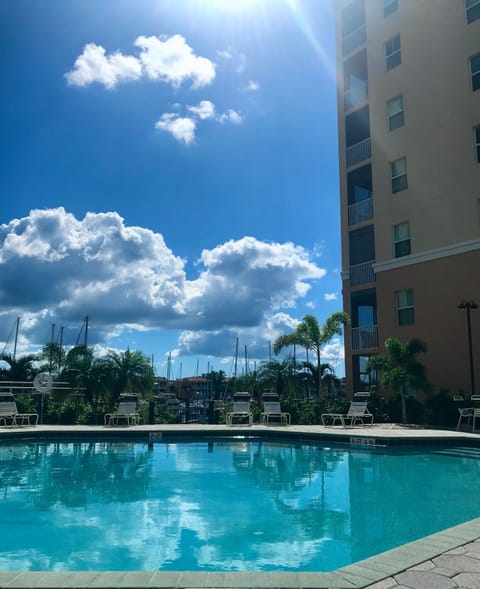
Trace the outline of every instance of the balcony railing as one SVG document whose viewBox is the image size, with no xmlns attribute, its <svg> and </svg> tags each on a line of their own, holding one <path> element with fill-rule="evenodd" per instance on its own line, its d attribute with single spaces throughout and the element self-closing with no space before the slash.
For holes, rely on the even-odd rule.
<svg viewBox="0 0 480 589">
<path fill-rule="evenodd" d="M 359 350 L 377 348 L 378 346 L 378 330 L 377 326 L 367 326 L 363 327 L 357 327 L 351 329 L 352 337 L 352 350 Z"/>
<path fill-rule="evenodd" d="M 347 55 L 351 53 L 366 43 L 366 26 L 367 25 L 363 24 L 358 27 L 346 35 L 343 36 L 343 56 Z"/>
<path fill-rule="evenodd" d="M 344 110 L 347 111 L 352 109 L 359 105 L 368 100 L 368 80 L 359 80 L 355 82 L 354 86 L 345 91 L 344 96 Z"/>
<path fill-rule="evenodd" d="M 370 159 L 371 155 L 371 138 L 369 137 L 351 146 L 347 147 L 346 152 L 346 164 L 348 168 L 359 163 L 366 160 Z"/>
<path fill-rule="evenodd" d="M 373 269 L 373 265 L 376 260 L 373 260 L 356 265 L 350 266 L 350 287 L 353 287 L 367 285 L 375 283 L 375 274 Z"/>
<path fill-rule="evenodd" d="M 348 224 L 349 226 L 357 224 L 368 220 L 373 218 L 373 197 L 371 197 L 356 203 L 348 206 Z"/>
</svg>

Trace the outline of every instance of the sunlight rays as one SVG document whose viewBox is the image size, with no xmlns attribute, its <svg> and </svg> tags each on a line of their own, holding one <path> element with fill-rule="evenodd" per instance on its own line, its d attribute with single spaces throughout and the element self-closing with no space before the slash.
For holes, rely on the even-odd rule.
<svg viewBox="0 0 480 589">
<path fill-rule="evenodd" d="M 328 54 L 319 42 L 305 9 L 301 0 L 284 0 L 285 3 L 289 8 L 298 26 L 322 62 L 332 80 L 336 78 L 336 64 L 330 59 Z"/>
</svg>

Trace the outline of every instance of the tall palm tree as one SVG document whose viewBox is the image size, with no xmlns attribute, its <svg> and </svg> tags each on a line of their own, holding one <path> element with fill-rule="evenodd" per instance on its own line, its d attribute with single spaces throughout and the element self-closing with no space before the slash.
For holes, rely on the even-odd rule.
<svg viewBox="0 0 480 589">
<path fill-rule="evenodd" d="M 318 397 L 322 397 L 322 387 L 321 348 L 330 342 L 335 335 L 342 335 L 343 331 L 343 327 L 350 323 L 350 318 L 348 314 L 343 312 L 336 312 L 327 317 L 324 325 L 320 325 L 316 317 L 312 315 L 305 315 L 293 333 L 283 335 L 276 339 L 273 345 L 274 354 L 278 354 L 284 347 L 295 345 L 299 345 L 310 351 L 314 352 L 316 356 L 317 364 Z"/>
<path fill-rule="evenodd" d="M 425 368 L 417 359 L 418 355 L 427 351 L 426 343 L 421 340 L 414 338 L 405 343 L 400 342 L 397 338 L 389 338 L 385 341 L 386 355 L 381 355 L 371 356 L 367 362 L 366 368 L 369 373 L 376 371 L 380 372 L 382 385 L 388 390 L 400 394 L 402 407 L 402 419 L 403 423 L 407 423 L 407 415 L 406 398 L 409 390 L 424 389 L 428 387 L 428 380 L 426 374 Z"/>
</svg>

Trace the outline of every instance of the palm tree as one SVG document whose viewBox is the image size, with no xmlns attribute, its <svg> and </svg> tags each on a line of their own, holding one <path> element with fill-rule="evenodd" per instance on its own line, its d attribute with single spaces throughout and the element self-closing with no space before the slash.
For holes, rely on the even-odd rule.
<svg viewBox="0 0 480 589">
<path fill-rule="evenodd" d="M 378 371 L 381 375 L 381 383 L 387 389 L 400 394 L 402 407 L 402 419 L 403 423 L 407 423 L 407 416 L 406 397 L 409 390 L 426 389 L 428 385 L 425 368 L 417 359 L 418 354 L 427 352 L 426 343 L 418 339 L 414 338 L 405 343 L 401 343 L 397 338 L 389 338 L 385 341 L 386 355 L 381 355 L 371 356 L 367 362 L 366 368 L 368 372 Z"/>
<path fill-rule="evenodd" d="M 137 393 L 142 396 L 147 396 L 153 391 L 154 376 L 154 372 L 149 358 L 139 351 L 131 351 L 128 349 L 123 352 L 110 351 L 104 360 L 104 362 L 111 376 L 111 385 L 114 396 L 115 402 L 122 393 Z"/>
<path fill-rule="evenodd" d="M 0 367 L 0 380 L 23 381 L 32 381 L 37 371 L 33 368 L 33 363 L 36 359 L 36 355 L 26 355 L 19 358 L 15 358 L 8 354 L 0 354 L 0 360 L 4 363 L 4 367 Z"/>
<path fill-rule="evenodd" d="M 315 316 L 311 315 L 305 315 L 293 333 L 283 335 L 276 339 L 273 346 L 274 353 L 277 354 L 285 347 L 293 345 L 299 345 L 310 351 L 314 352 L 316 356 L 317 364 L 318 397 L 322 397 L 322 370 L 320 356 L 322 347 L 330 342 L 335 335 L 342 335 L 343 331 L 343 327 L 350 323 L 350 318 L 348 314 L 343 312 L 336 312 L 327 317 L 324 325 L 320 325 Z"/>
</svg>

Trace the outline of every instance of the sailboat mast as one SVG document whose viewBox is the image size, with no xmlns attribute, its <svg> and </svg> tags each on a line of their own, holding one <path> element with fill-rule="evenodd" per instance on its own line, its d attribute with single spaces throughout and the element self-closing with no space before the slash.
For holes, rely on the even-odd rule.
<svg viewBox="0 0 480 589">
<path fill-rule="evenodd" d="M 15 361 L 16 355 L 19 328 L 20 317 L 17 317 L 16 322 L 16 328 L 14 344 L 13 358 Z"/>
<path fill-rule="evenodd" d="M 236 341 L 235 355 L 234 370 L 234 383 L 233 392 L 235 395 L 237 383 L 237 372 L 238 352 L 238 338 L 237 336 Z"/>
<path fill-rule="evenodd" d="M 84 341 L 84 345 L 87 346 L 88 342 L 88 330 L 89 318 L 87 315 L 85 318 L 85 324 Z"/>
</svg>

